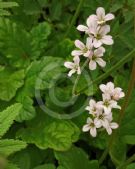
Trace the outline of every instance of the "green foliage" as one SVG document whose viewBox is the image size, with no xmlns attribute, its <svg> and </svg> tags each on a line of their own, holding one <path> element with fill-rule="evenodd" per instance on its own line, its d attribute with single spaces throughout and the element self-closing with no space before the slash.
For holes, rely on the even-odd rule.
<svg viewBox="0 0 135 169">
<path fill-rule="evenodd" d="M 69 149 L 71 147 L 72 143 L 78 140 L 79 134 L 80 133 L 78 128 L 75 124 L 70 121 L 59 120 L 53 119 L 48 116 L 46 116 L 42 113 L 38 113 L 38 116 L 27 124 L 28 126 L 26 129 L 22 129 L 18 132 L 17 137 L 21 138 L 25 141 L 29 143 L 33 143 L 40 148 L 43 149 L 51 148 L 55 150 L 62 151 Z M 33 137 L 35 136 L 35 133 L 37 137 Z"/>
<path fill-rule="evenodd" d="M 7 131 L 14 121 L 16 117 L 20 112 L 20 110 L 22 106 L 22 105 L 17 103 L 9 107 L 5 110 L 1 112 L 0 113 L 0 137 L 2 137 Z"/>
<path fill-rule="evenodd" d="M 84 0 L 77 17 L 74 21 L 74 25 L 70 28 L 76 9 L 82 0 L 14 0 L 12 3 L 11 0 L 0 1 L 0 169 L 29 169 L 114 169 L 124 165 L 124 169 L 134 169 L 135 165 L 132 161 L 126 164 L 127 160 L 134 149 L 135 141 L 135 95 L 133 91 L 120 126 L 110 147 L 108 155 L 103 164 L 99 164 L 99 160 L 104 150 L 107 149 L 110 138 L 104 131 L 95 138 L 90 137 L 89 133 L 82 133 L 82 128 L 88 115 L 85 110 L 86 105 L 90 97 L 99 99 L 101 95 L 99 93 L 99 87 L 100 82 L 114 81 L 115 85 L 122 87 L 126 93 L 130 78 L 132 63 L 130 57 L 134 57 L 135 40 L 134 35 L 134 28 L 135 4 L 134 0 L 101 0 Z M 111 33 L 114 39 L 114 45 L 106 48 L 105 59 L 107 63 L 106 68 L 93 71 L 85 69 L 82 74 L 76 87 L 77 96 L 72 98 L 72 92 L 76 77 L 75 75 L 69 79 L 66 74 L 68 70 L 64 68 L 64 62 L 68 60 L 72 60 L 71 52 L 74 48 L 74 40 L 79 39 L 84 42 L 83 33 L 79 33 L 76 29 L 78 24 L 86 24 L 86 18 L 94 12 L 98 6 L 104 6 L 106 13 L 111 12 L 115 14 L 115 18 L 111 23 Z M 117 120 L 119 114 L 116 110 L 114 119 Z M 72 118 L 74 112 L 76 116 Z M 120 65 L 115 67 L 116 63 Z M 132 55 L 128 55 L 131 51 Z M 122 61 L 127 56 L 123 63 Z"/>
</svg>

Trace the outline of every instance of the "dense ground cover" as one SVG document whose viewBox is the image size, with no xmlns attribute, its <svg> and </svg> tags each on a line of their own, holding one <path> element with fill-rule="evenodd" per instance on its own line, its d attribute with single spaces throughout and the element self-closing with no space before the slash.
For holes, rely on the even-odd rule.
<svg viewBox="0 0 135 169">
<path fill-rule="evenodd" d="M 71 0 L 14 0 L 14 3 L 9 0 L 0 0 L 0 169 L 100 169 L 135 169 L 135 156 L 134 152 L 135 136 L 135 62 L 134 58 L 135 54 L 135 4 L 134 0 Z M 101 27 L 108 23 L 111 29 L 109 33 L 113 39 L 113 43 L 110 38 L 108 43 L 104 41 L 105 53 L 103 48 L 99 50 L 103 55 L 104 62 L 100 60 L 95 69 L 95 63 L 86 66 L 90 60 L 80 55 L 80 67 L 83 67 L 81 74 L 78 67 L 74 67 L 77 73 L 73 70 L 71 78 L 68 76 L 69 71 L 66 62 L 72 62 L 76 48 L 74 42 L 75 40 L 79 40 L 85 43 L 87 38 L 93 33 L 79 31 L 78 25 L 86 25 L 86 20 L 91 14 L 95 14 L 98 7 L 103 7 L 107 13 L 112 13 L 116 16 L 105 23 L 97 22 Z M 106 84 L 110 82 L 114 83 L 115 87 L 120 87 L 125 94 L 120 95 L 122 99 L 118 102 L 119 108 L 113 110 L 113 119 L 115 122 L 115 127 L 110 127 L 117 129 L 110 132 L 109 126 L 97 127 L 98 134 L 85 132 L 87 129 L 83 127 L 86 123 L 86 119 L 92 115 L 87 112 L 92 111 L 91 107 L 88 107 L 90 99 L 101 101 L 104 90 L 102 84 Z M 95 43 L 93 47 L 97 49 L 100 45 Z M 81 55 L 86 54 L 86 48 L 84 48 Z M 76 46 L 83 45 L 77 41 Z M 75 62 L 78 63 L 78 56 Z M 118 100 L 115 94 L 115 101 Z M 106 113 L 105 105 L 103 108 Z"/>
</svg>

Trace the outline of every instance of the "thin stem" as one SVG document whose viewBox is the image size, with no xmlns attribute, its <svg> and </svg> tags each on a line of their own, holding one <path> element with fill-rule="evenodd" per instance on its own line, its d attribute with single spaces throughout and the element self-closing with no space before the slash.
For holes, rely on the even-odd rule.
<svg viewBox="0 0 135 169">
<path fill-rule="evenodd" d="M 84 63 L 81 69 L 81 74 L 77 76 L 76 80 L 75 81 L 72 91 L 72 95 L 75 96 L 76 96 L 76 93 L 75 93 L 78 82 L 83 71 L 85 67 L 88 63 L 89 62 L 89 58 L 87 58 L 87 59 Z"/>
<path fill-rule="evenodd" d="M 88 85 L 79 91 L 79 93 L 80 93 L 86 90 L 89 86 L 100 82 L 109 76 L 110 76 L 110 74 L 118 69 L 128 61 L 132 58 L 135 57 L 135 49 L 134 49 L 124 57 L 117 63 L 112 67 L 105 73 L 94 80 Z"/>
<path fill-rule="evenodd" d="M 135 82 L 135 60 L 134 58 L 132 69 L 131 75 L 129 83 L 127 92 L 125 97 L 125 101 L 124 102 L 121 110 L 119 116 L 118 121 L 119 127 L 124 116 L 126 108 L 127 108 L 131 95 L 134 88 Z M 99 160 L 99 164 L 103 164 L 102 163 L 105 159 L 109 151 L 109 149 L 110 149 L 115 138 L 116 138 L 117 132 L 114 132 L 110 138 L 110 140 L 107 148 L 103 153 L 100 159 Z"/>
<path fill-rule="evenodd" d="M 127 165 L 134 161 L 135 161 L 135 154 L 133 154 L 130 158 L 125 161 L 126 162 L 117 168 L 118 169 L 125 169 Z"/>
<path fill-rule="evenodd" d="M 67 30 L 65 34 L 65 37 L 67 37 L 70 32 L 70 31 L 76 20 L 80 12 L 80 10 L 83 4 L 84 0 L 80 0 L 80 1 L 74 15 L 72 19 L 68 29 Z"/>
</svg>

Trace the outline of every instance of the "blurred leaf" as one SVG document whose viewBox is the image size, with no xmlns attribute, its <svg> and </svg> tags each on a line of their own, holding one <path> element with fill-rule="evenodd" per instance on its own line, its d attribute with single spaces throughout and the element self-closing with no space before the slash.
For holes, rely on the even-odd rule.
<svg viewBox="0 0 135 169">
<path fill-rule="evenodd" d="M 26 147 L 26 143 L 22 141 L 18 140 L 8 139 L 2 139 L 4 140 L 0 140 L 0 154 L 8 156 L 13 153 L 20 150 L 25 148 Z"/>
<path fill-rule="evenodd" d="M 98 161 L 94 160 L 96 161 L 89 161 L 87 154 L 81 149 L 76 147 L 72 147 L 69 151 L 63 152 L 55 152 L 56 159 L 58 160 L 60 166 L 65 168 L 66 169 L 89 169 L 87 168 L 92 169 L 99 169 Z"/>
<path fill-rule="evenodd" d="M 55 169 L 55 166 L 52 164 L 44 164 L 46 165 L 41 165 L 34 168 L 35 169 Z"/>
</svg>

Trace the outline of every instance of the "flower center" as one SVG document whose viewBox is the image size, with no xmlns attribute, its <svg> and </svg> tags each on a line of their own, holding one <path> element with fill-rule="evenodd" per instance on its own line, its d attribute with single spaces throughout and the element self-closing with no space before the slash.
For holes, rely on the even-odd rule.
<svg viewBox="0 0 135 169">
<path fill-rule="evenodd" d="M 102 38 L 100 34 L 98 34 L 94 37 L 98 40 L 100 40 Z"/>
<path fill-rule="evenodd" d="M 104 101 L 104 105 L 107 107 L 109 107 L 109 105 L 110 105 L 108 101 L 106 101 L 108 100 Z"/>
<path fill-rule="evenodd" d="M 106 21 L 104 20 L 100 20 L 96 22 L 100 25 L 102 25 L 106 23 Z"/>
<path fill-rule="evenodd" d="M 83 50 L 83 53 L 86 53 L 88 50 L 86 46 Z"/>
<path fill-rule="evenodd" d="M 92 124 L 91 122 L 90 127 L 94 128 L 95 126 L 93 122 Z"/>
</svg>

